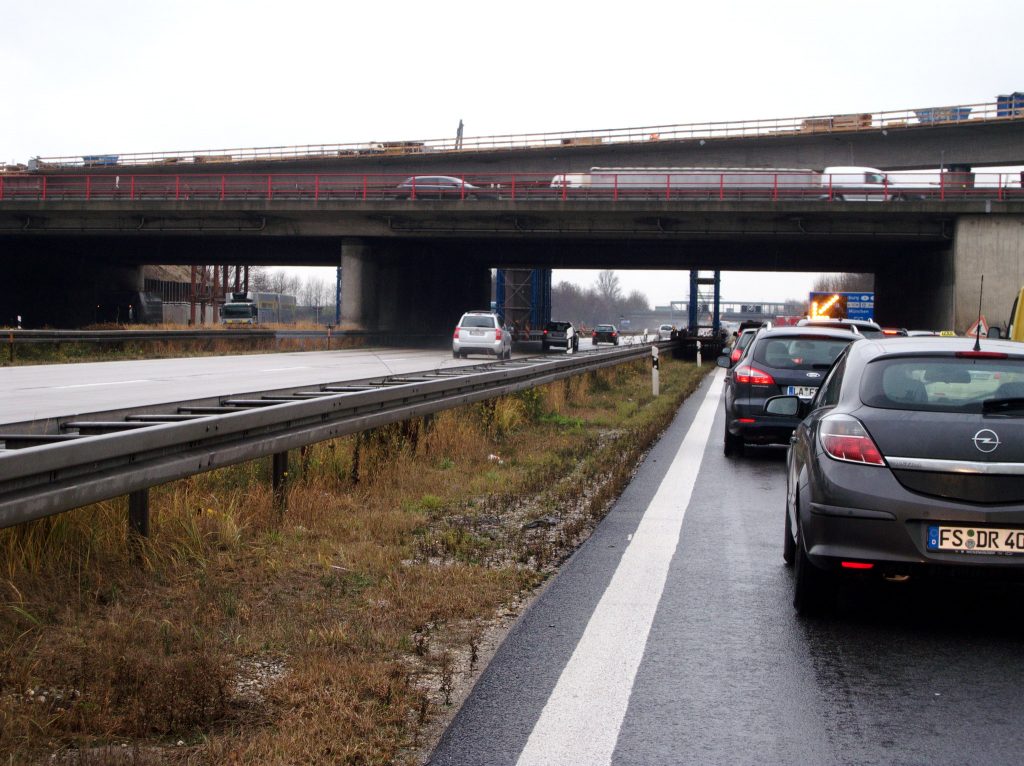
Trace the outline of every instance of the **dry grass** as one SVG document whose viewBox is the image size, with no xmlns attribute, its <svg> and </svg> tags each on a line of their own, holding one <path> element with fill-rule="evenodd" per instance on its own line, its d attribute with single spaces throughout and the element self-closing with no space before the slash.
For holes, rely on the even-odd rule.
<svg viewBox="0 0 1024 766">
<path fill-rule="evenodd" d="M 507 614 L 584 539 L 628 481 L 637 461 L 702 375 L 689 364 L 664 360 L 661 373 L 662 397 L 652 399 L 648 365 L 630 364 L 493 401 L 293 452 L 286 511 L 276 509 L 263 460 L 210 473 L 152 490 L 152 537 L 129 545 L 124 500 L 103 503 L 0 532 L 0 763 L 149 764 L 415 763 L 453 708 L 462 677 L 478 668 L 480 644 L 495 615 Z"/>
</svg>

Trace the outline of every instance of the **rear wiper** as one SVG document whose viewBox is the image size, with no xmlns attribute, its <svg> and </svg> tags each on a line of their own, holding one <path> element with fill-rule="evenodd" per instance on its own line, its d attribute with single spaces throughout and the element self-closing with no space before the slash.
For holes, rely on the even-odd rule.
<svg viewBox="0 0 1024 766">
<path fill-rule="evenodd" d="M 1006 414 L 1012 412 L 1019 412 L 1024 413 L 1024 397 L 1012 397 L 1008 398 L 993 398 L 982 401 L 982 410 L 983 414 Z"/>
</svg>

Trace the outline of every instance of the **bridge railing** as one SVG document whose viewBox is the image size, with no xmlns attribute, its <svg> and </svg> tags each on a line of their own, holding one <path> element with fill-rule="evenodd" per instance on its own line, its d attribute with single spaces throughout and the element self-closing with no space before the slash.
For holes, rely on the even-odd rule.
<svg viewBox="0 0 1024 766">
<path fill-rule="evenodd" d="M 858 185 L 845 174 L 819 174 L 808 171 L 767 172 L 713 171 L 695 172 L 647 169 L 641 174 L 597 168 L 592 174 L 472 174 L 447 176 L 443 186 L 431 180 L 440 176 L 415 177 L 387 174 L 233 174 L 193 173 L 176 175 L 44 174 L 0 174 L 0 202 L 158 202 L 285 201 L 309 203 L 332 201 L 474 201 L 478 200 L 527 201 L 595 201 L 810 200 L 837 201 L 864 199 L 872 201 L 906 200 L 1023 199 L 1019 173 L 903 173 L 888 175 L 880 185 Z"/>
<path fill-rule="evenodd" d="M 309 160 L 366 155 L 378 156 L 445 152 L 490 151 L 513 149 L 649 142 L 663 140 L 710 140 L 724 138 L 848 132 L 934 126 L 965 121 L 975 122 L 991 120 L 1024 119 L 1024 96 L 1014 94 L 991 102 L 874 112 L 746 120 L 653 125 L 641 127 L 482 136 L 477 137 L 311 144 L 254 148 L 200 149 L 112 154 L 40 157 L 33 160 L 40 170 L 48 167 L 132 166 L 162 164 L 200 164 L 276 160 Z"/>
</svg>

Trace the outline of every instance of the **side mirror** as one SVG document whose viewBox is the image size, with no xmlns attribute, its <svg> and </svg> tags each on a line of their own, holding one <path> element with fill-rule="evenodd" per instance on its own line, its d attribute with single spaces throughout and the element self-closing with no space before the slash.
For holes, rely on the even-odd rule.
<svg viewBox="0 0 1024 766">
<path fill-rule="evenodd" d="M 799 398 L 795 396 L 777 396 L 768 399 L 764 406 L 764 412 L 768 414 L 784 416 L 796 416 L 800 414 L 801 402 Z"/>
<path fill-rule="evenodd" d="M 729 354 L 722 354 L 716 358 L 716 365 L 723 368 L 727 369 L 731 368 L 732 364 L 731 358 Z"/>
</svg>

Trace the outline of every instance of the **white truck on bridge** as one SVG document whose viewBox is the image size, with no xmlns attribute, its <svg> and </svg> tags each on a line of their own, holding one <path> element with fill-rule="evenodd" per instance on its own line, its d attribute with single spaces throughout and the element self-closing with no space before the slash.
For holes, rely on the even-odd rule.
<svg viewBox="0 0 1024 766">
<path fill-rule="evenodd" d="M 853 166 L 836 166 L 819 171 L 811 169 L 777 168 L 694 168 L 672 167 L 594 167 L 587 173 L 565 173 L 554 176 L 550 184 L 551 188 L 576 193 L 591 190 L 602 195 L 629 196 L 650 196 L 655 193 L 681 198 L 787 198 L 821 198 L 872 201 L 880 201 L 898 196 L 898 192 L 889 183 L 885 172 L 874 168 Z"/>
</svg>

